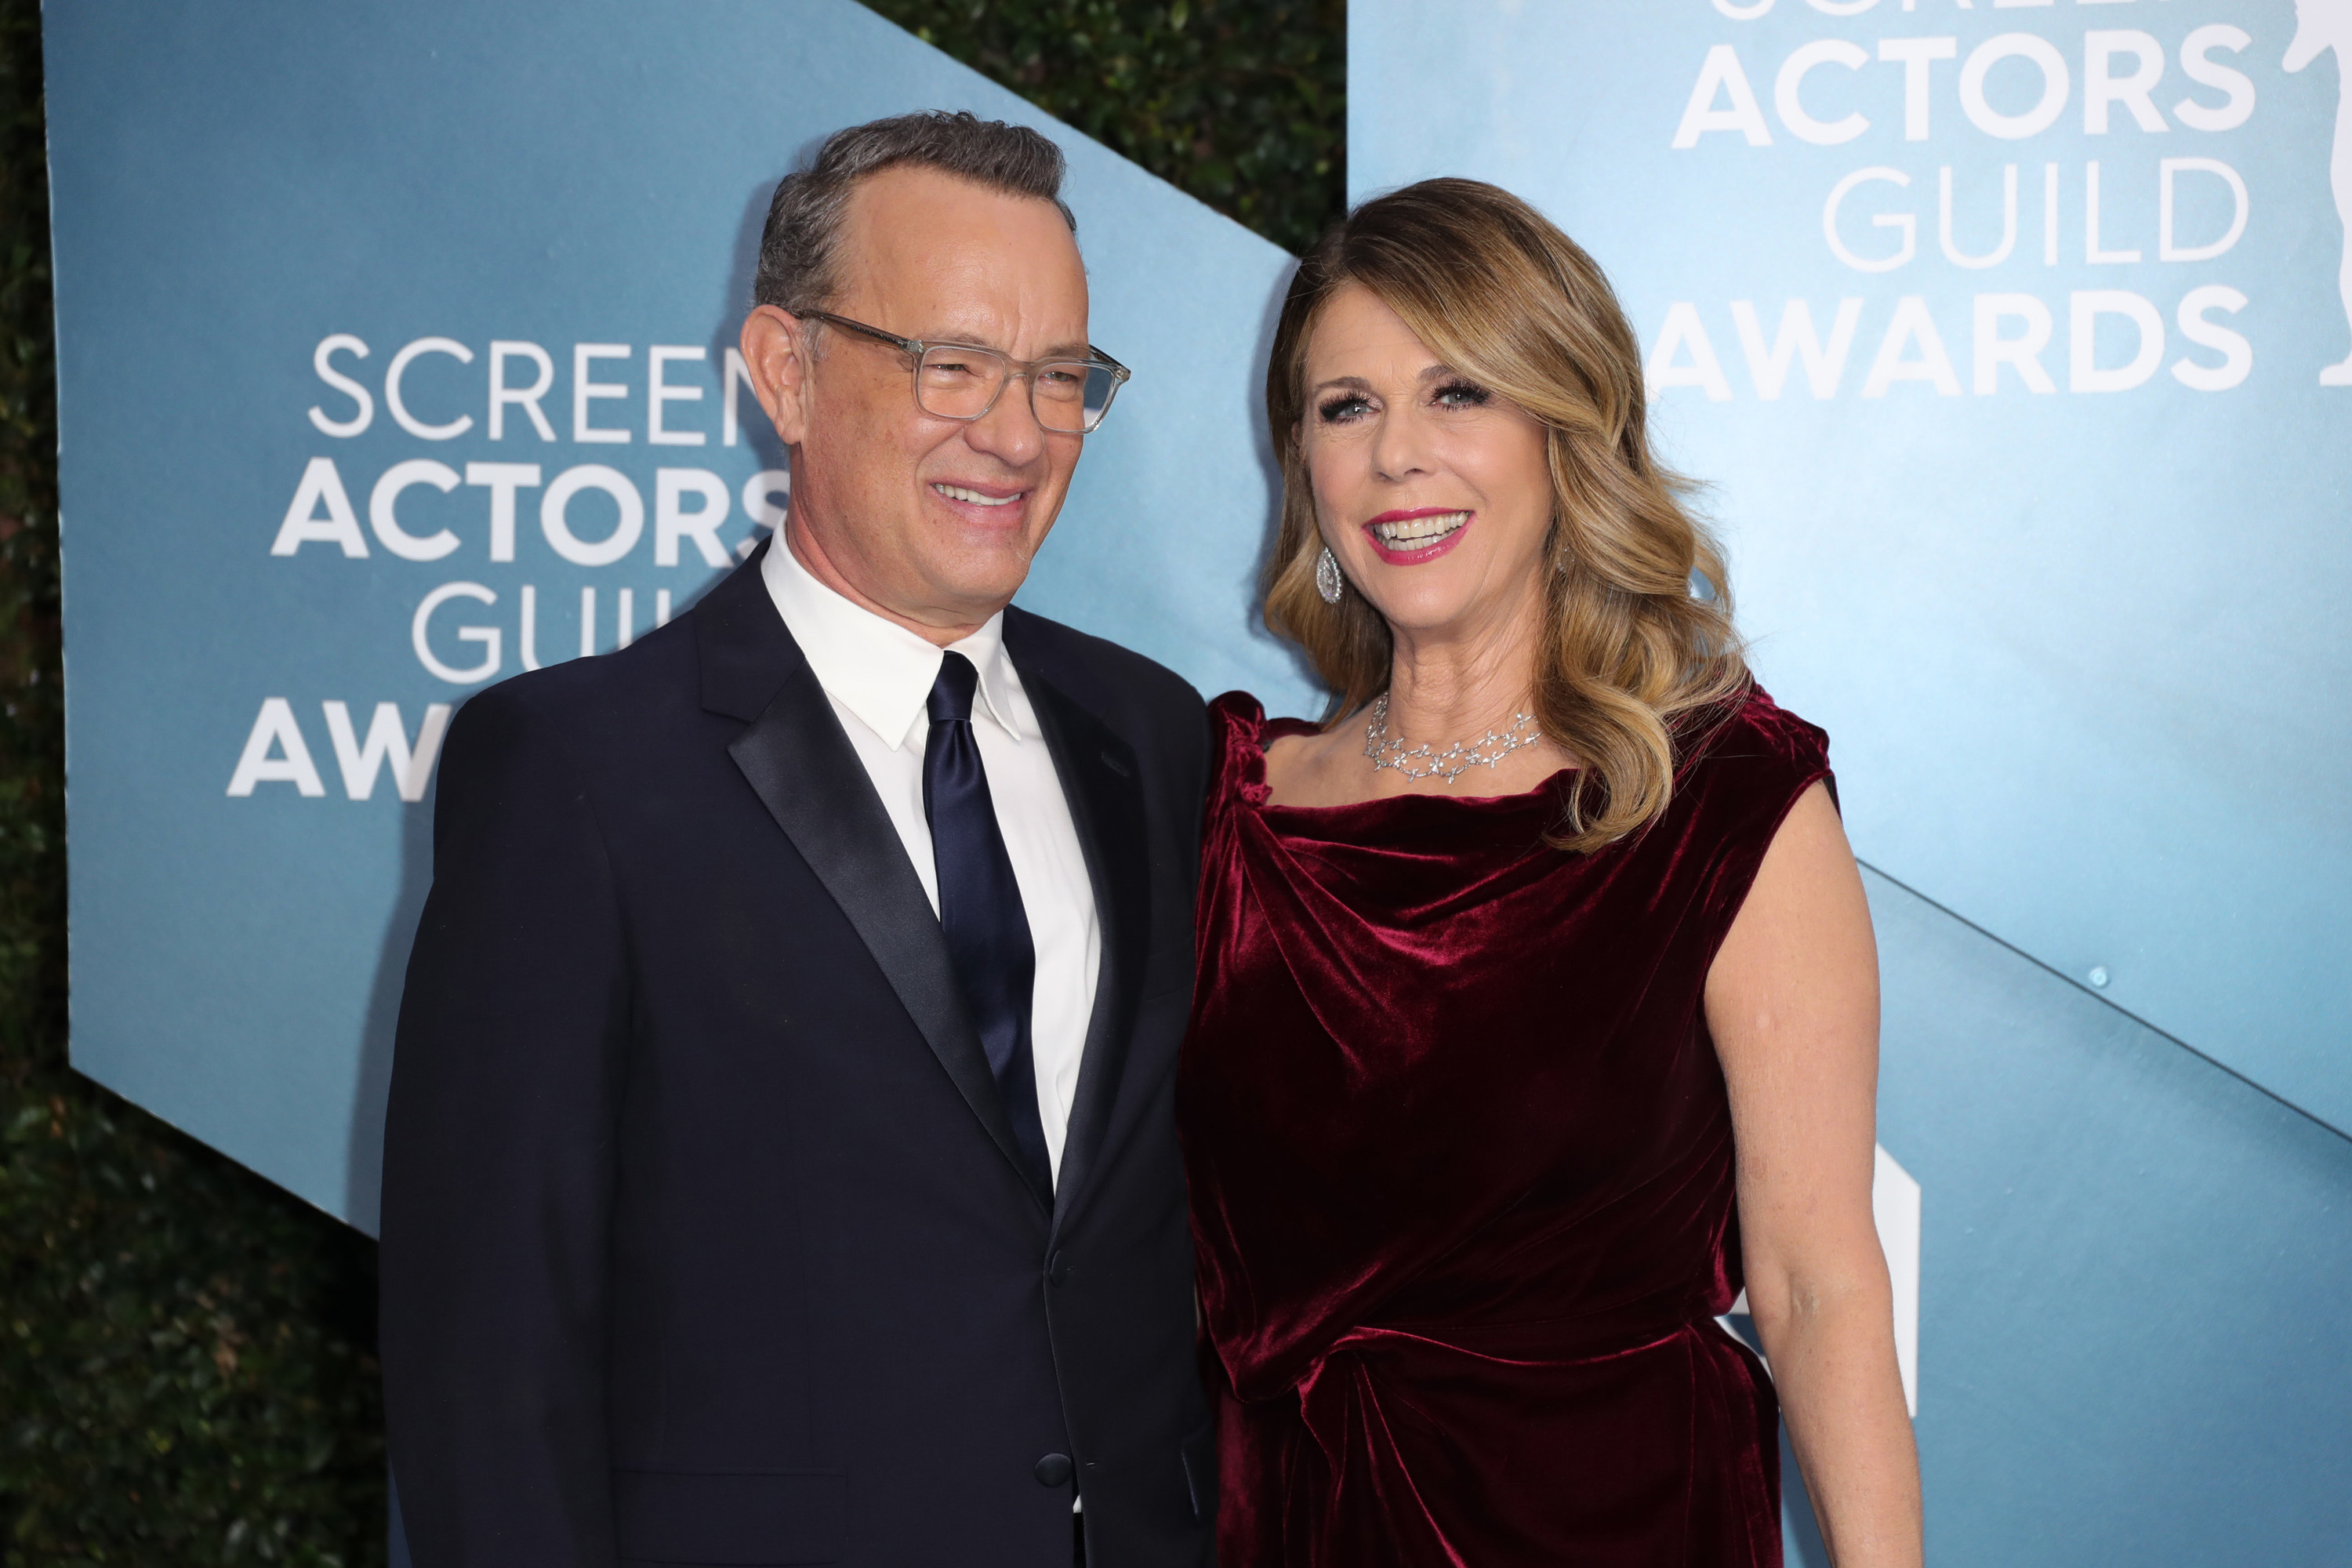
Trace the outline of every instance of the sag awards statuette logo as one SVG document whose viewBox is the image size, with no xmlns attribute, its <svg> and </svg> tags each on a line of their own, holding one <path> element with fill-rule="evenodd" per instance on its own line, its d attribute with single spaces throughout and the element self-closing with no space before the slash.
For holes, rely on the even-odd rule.
<svg viewBox="0 0 2352 1568">
<path fill-rule="evenodd" d="M 2335 50 L 2339 93 L 2330 157 L 2330 185 L 2344 234 L 2337 281 L 2348 331 L 2352 331 L 2352 0 L 2297 0 L 2297 29 L 2282 64 L 2287 72 L 2299 72 L 2313 63 L 2322 52 Z M 2320 371 L 2319 384 L 2329 386 L 2352 386 L 2352 352 L 2345 359 Z"/>
<path fill-rule="evenodd" d="M 2150 17 L 2157 29 L 2090 25 L 2061 12 L 1966 43 L 1878 0 L 1804 0 L 1825 18 L 1885 18 L 1886 37 L 1826 37 L 1764 44 L 1764 33 L 1706 46 L 1668 144 L 1678 155 L 1780 158 L 1792 148 L 1856 146 L 1855 166 L 1826 179 L 1815 229 L 1832 298 L 1760 300 L 1671 301 L 1648 359 L 1652 388 L 1693 387 L 1716 403 L 1741 395 L 1727 368 L 1734 344 L 1745 361 L 1750 395 L 1769 402 L 1800 386 L 1816 399 L 1902 395 L 1909 385 L 1942 397 L 2128 394 L 2165 374 L 2186 389 L 2218 395 L 2243 385 L 2255 368 L 2257 348 L 2239 318 L 2250 300 L 2231 269 L 2275 270 L 2279 258 L 2239 251 L 2257 197 L 2242 168 L 2262 154 L 2245 134 L 2261 98 L 2251 68 L 2268 52 L 2236 24 Z M 2345 236 L 2337 278 L 2347 330 L 2352 331 L 2352 0 L 2297 0 L 2297 29 L 2281 64 L 2291 73 L 2336 50 L 2339 91 L 2330 182 Z M 1775 0 L 1712 0 L 1733 23 L 1754 24 L 1775 9 Z M 1866 276 L 1911 286 L 1893 299 L 1847 291 Z M 2352 386 L 2352 353 L 2318 373 L 2323 386 Z M 2050 5 L 2052 0 L 1995 0 L 2001 8 Z M 1982 278 L 1979 289 L 1956 296 L 1949 285 Z"/>
</svg>

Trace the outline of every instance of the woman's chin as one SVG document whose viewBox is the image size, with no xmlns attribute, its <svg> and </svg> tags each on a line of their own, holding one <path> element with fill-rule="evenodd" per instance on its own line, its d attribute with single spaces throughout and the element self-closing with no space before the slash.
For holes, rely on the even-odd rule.
<svg viewBox="0 0 2352 1568">
<path fill-rule="evenodd" d="M 1380 569 L 1380 575 L 1367 586 L 1367 597 L 1398 634 L 1442 639 L 1507 616 L 1514 602 L 1520 597 L 1515 585 L 1466 559 L 1457 567 L 1453 557 L 1423 566 Z"/>
</svg>

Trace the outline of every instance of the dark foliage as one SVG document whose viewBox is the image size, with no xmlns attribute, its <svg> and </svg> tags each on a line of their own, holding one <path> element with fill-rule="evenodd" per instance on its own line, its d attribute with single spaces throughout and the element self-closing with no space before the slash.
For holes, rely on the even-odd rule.
<svg viewBox="0 0 2352 1568">
<path fill-rule="evenodd" d="M 68 1070 L 66 1062 L 63 750 L 51 310 L 37 6 L 30 0 L 0 0 L 0 1559 L 11 1564 L 365 1564 L 383 1558 L 383 1444 L 372 1351 L 372 1247 L 363 1239 Z"/>
<path fill-rule="evenodd" d="M 0 0 L 0 1562 L 14 1568 L 376 1563 L 384 1558 L 383 1445 L 373 1342 L 373 1245 L 70 1071 L 66 1062 L 65 835 L 52 324 L 37 0 Z M 1339 212 L 1345 22 L 1342 0 L 1177 0 L 1166 5 L 1087 0 L 880 0 L 881 12 L 1228 215 L 1296 250 Z"/>
<path fill-rule="evenodd" d="M 1161 5 L 1124 0 L 867 0 L 872 8 L 1203 202 L 1293 251 L 1303 251 L 1339 215 L 1343 196 L 1345 0 L 1174 0 Z"/>
</svg>

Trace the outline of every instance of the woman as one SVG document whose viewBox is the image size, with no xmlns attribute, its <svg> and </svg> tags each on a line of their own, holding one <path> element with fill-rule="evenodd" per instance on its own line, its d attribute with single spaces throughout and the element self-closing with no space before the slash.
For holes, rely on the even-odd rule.
<svg viewBox="0 0 2352 1568">
<path fill-rule="evenodd" d="M 1737 648 L 1719 558 L 1648 449 L 1637 343 L 1593 261 L 1530 207 L 1491 185 L 1440 179 L 1360 207 L 1305 258 L 1285 300 L 1266 384 L 1286 489 L 1265 610 L 1339 693 L 1328 724 L 1267 720 L 1245 694 L 1220 698 L 1198 929 L 1202 976 L 1178 1086 L 1207 1332 L 1222 1378 L 1223 1568 L 1778 1563 L 1780 1403 L 1838 1568 L 1918 1563 L 1918 1482 L 1893 1346 L 1889 1284 L 1871 1219 L 1877 993 L 1868 910 L 1829 794 L 1825 737 L 1753 687 Z M 1772 1371 L 1715 1323 L 1744 1285 Z"/>
</svg>

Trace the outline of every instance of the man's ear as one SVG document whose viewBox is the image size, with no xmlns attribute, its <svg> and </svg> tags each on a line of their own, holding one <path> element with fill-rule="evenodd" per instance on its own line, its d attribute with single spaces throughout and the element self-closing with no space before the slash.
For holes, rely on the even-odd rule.
<svg viewBox="0 0 2352 1568">
<path fill-rule="evenodd" d="M 807 398 L 810 388 L 809 325 L 776 306 L 761 304 L 748 314 L 740 333 L 740 350 L 756 396 L 786 447 L 800 446 L 808 427 Z"/>
</svg>

